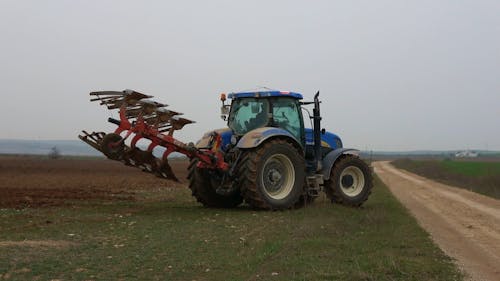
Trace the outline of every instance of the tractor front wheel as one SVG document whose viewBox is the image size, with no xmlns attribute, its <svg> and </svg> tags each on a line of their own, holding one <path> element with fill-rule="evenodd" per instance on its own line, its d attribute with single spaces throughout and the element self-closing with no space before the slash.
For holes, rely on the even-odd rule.
<svg viewBox="0 0 500 281">
<path fill-rule="evenodd" d="M 299 201 L 300 197 L 303 193 L 303 185 L 305 177 L 305 163 L 304 158 L 291 143 L 284 140 L 277 139 L 268 142 L 255 149 L 245 152 L 244 161 L 238 170 L 242 194 L 246 202 L 253 207 L 259 209 L 278 210 L 292 208 Z"/>
<path fill-rule="evenodd" d="M 371 193 L 373 185 L 373 180 L 370 168 L 365 162 L 358 157 L 353 155 L 342 155 L 337 161 L 332 169 L 330 180 L 325 183 L 325 193 L 332 202 L 355 207 L 361 206 L 368 198 Z"/>
</svg>

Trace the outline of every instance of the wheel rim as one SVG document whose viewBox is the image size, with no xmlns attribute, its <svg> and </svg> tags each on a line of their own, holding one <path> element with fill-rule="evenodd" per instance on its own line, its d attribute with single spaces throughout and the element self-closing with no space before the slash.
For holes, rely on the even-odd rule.
<svg viewBox="0 0 500 281">
<path fill-rule="evenodd" d="M 340 176 L 340 186 L 343 192 L 348 196 L 353 197 L 359 195 L 362 191 L 364 187 L 365 183 L 365 178 L 363 173 L 361 169 L 355 166 L 349 166 L 343 170 Z"/>
<path fill-rule="evenodd" d="M 263 167 L 261 179 L 261 183 L 264 191 L 269 197 L 276 200 L 280 200 L 288 196 L 292 190 L 294 185 L 295 177 L 295 170 L 293 164 L 289 158 L 282 154 L 276 154 L 267 159 Z"/>
</svg>

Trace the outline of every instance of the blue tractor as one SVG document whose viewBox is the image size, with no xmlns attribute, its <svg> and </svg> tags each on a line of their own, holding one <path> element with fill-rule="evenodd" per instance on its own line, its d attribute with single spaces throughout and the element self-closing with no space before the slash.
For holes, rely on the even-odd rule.
<svg viewBox="0 0 500 281">
<path fill-rule="evenodd" d="M 194 122 L 180 117 L 181 113 L 166 109 L 167 105 L 150 100 L 151 96 L 131 90 L 118 91 L 102 91 L 90 93 L 92 101 L 97 101 L 111 110 L 119 110 L 120 120 L 109 117 L 108 121 L 118 126 L 113 133 L 81 131 L 80 139 L 101 152 L 110 159 L 141 169 L 166 179 L 178 181 L 168 161 L 170 154 L 176 152 L 186 155 L 190 160 L 188 175 L 189 185 L 193 196 L 206 207 L 235 207 L 245 202 L 256 209 L 279 210 L 300 207 L 312 202 L 323 191 L 332 202 L 356 207 L 361 206 L 369 197 L 373 185 L 370 167 L 357 156 L 357 150 L 344 148 L 341 140 L 337 135 L 327 132 L 321 126 L 319 91 L 312 102 L 303 102 L 303 97 L 300 93 L 277 91 L 242 92 L 229 94 L 232 104 L 226 104 L 226 95 L 222 95 L 222 118 L 227 121 L 228 127 L 207 133 L 196 145 L 192 143 L 186 144 L 174 138 L 173 133 Z M 313 115 L 306 109 L 309 121 L 303 119 L 302 108 L 313 105 Z M 164 147 L 163 157 L 158 158 L 153 152 L 156 147 Z M 150 142 L 144 151 L 136 144 L 144 139 Z M 305 127 L 304 121 L 313 122 L 312 130 Z"/>
<path fill-rule="evenodd" d="M 311 202 L 323 191 L 332 202 L 350 206 L 359 207 L 367 200 L 373 187 L 371 168 L 357 156 L 357 150 L 344 148 L 341 139 L 336 135 L 326 131 L 321 126 L 319 91 L 312 102 L 304 102 L 301 94 L 293 92 L 267 91 L 230 93 L 228 97 L 232 104 L 226 104 L 226 94 L 221 94 L 222 108 L 222 118 L 227 121 L 228 127 L 207 133 L 196 145 L 197 150 L 210 149 L 213 145 L 213 135 L 221 135 L 223 157 L 229 168 L 225 170 L 204 168 L 195 156 L 191 160 L 188 178 L 192 195 L 206 207 L 235 207 L 244 202 L 257 209 L 278 210 L 300 207 Z M 303 118 L 302 109 L 309 105 L 313 105 L 313 115 L 308 114 L 309 120 Z M 313 125 L 311 129 L 305 127 L 304 121 L 312 121 Z"/>
</svg>

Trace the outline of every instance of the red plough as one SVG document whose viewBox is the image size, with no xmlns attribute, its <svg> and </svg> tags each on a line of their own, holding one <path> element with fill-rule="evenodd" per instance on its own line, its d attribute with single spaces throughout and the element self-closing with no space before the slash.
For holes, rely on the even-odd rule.
<svg viewBox="0 0 500 281">
<path fill-rule="evenodd" d="M 79 138 L 94 148 L 100 151 L 110 159 L 120 161 L 127 165 L 134 166 L 167 179 L 178 181 L 168 162 L 168 158 L 174 151 L 185 155 L 191 159 L 195 158 L 199 159 L 198 163 L 200 167 L 225 171 L 229 168 L 220 149 L 221 143 L 221 136 L 215 133 L 211 136 L 211 140 L 208 147 L 198 148 L 192 143 L 186 144 L 174 138 L 173 135 L 176 130 L 181 130 L 184 126 L 196 122 L 180 117 L 181 113 L 166 109 L 167 105 L 150 100 L 153 96 L 147 95 L 131 90 L 120 91 L 103 91 L 90 93 L 92 101 L 99 101 L 101 105 L 105 105 L 110 110 L 118 109 L 120 120 L 109 118 L 109 122 L 119 126 L 113 133 L 95 132 L 90 133 L 83 131 Z M 136 146 L 140 139 L 147 139 L 151 142 L 145 151 Z M 165 148 L 162 157 L 158 158 L 153 155 L 153 150 L 159 146 Z M 128 146 L 125 141 L 132 138 Z"/>
</svg>

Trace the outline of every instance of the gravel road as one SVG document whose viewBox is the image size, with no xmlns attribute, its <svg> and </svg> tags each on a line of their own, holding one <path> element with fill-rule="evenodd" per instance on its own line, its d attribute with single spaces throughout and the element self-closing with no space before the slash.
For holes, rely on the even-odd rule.
<svg viewBox="0 0 500 281">
<path fill-rule="evenodd" d="M 455 259 L 457 263 L 465 272 L 470 280 L 490 280 L 495 281 L 500 280 L 500 200 L 495 199 L 462 189 L 442 184 L 411 173 L 394 168 L 389 162 L 382 161 L 373 163 L 374 169 L 377 174 L 393 193 L 409 210 L 417 219 L 421 226 L 425 228 L 431 235 L 433 239 L 445 253 Z"/>
</svg>

